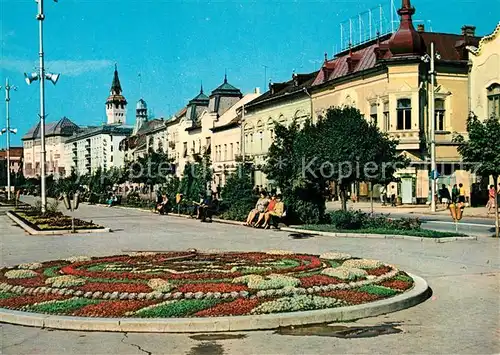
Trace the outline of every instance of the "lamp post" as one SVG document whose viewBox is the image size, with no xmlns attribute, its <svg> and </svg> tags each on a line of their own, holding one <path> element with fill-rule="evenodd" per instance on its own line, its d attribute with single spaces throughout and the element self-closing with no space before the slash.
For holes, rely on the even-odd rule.
<svg viewBox="0 0 500 355">
<path fill-rule="evenodd" d="M 10 98 L 10 91 L 11 89 L 15 91 L 18 89 L 14 86 L 9 85 L 9 80 L 7 77 L 5 87 L 6 114 L 6 127 L 0 131 L 0 135 L 7 133 L 6 141 L 7 140 L 6 150 L 7 166 L 7 189 L 8 187 L 7 195 L 7 199 L 10 200 L 11 198 L 11 192 L 10 169 L 10 133 L 16 134 L 18 129 L 10 129 L 10 112 L 9 108 Z M 1 90 L 1 85 L 0 88 Z"/>
<path fill-rule="evenodd" d="M 43 22 L 45 18 L 43 11 L 43 4 L 44 0 L 35 0 L 38 4 L 38 13 L 36 18 L 39 22 L 39 72 L 37 73 L 25 74 L 25 79 L 28 85 L 37 80 L 40 80 L 40 124 L 41 160 L 40 164 L 41 168 L 40 177 L 41 175 L 41 194 L 42 212 L 45 212 L 47 203 L 46 196 L 46 158 L 45 135 L 45 92 L 44 79 L 50 80 L 55 85 L 59 77 L 59 74 L 51 74 L 45 72 L 44 63 L 43 38 Z M 57 3 L 57 0 L 53 1 Z"/>
<path fill-rule="evenodd" d="M 427 63 L 430 62 L 430 69 L 429 73 L 431 77 L 431 87 L 429 101 L 429 118 L 430 122 L 431 158 L 431 211 L 436 213 L 436 202 L 435 198 L 436 192 L 436 180 L 437 176 L 436 165 L 436 153 L 435 130 L 435 102 L 434 93 L 436 72 L 435 71 L 435 59 L 440 59 L 439 53 L 435 53 L 435 45 L 432 41 L 430 45 L 431 50 L 431 54 L 426 54 L 421 58 L 423 62 Z"/>
</svg>

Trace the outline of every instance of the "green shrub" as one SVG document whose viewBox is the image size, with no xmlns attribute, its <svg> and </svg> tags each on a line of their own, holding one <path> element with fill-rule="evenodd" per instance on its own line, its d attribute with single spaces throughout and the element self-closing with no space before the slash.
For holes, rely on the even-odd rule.
<svg viewBox="0 0 500 355">
<path fill-rule="evenodd" d="M 236 166 L 236 171 L 229 175 L 221 192 L 223 202 L 222 203 L 220 211 L 220 218 L 241 221 L 246 220 L 249 211 L 254 208 L 257 198 L 252 191 L 253 188 L 251 176 L 252 172 L 251 166 L 240 163 Z"/>
<path fill-rule="evenodd" d="M 397 291 L 392 290 L 392 289 L 380 286 L 374 285 L 367 285 L 360 287 L 358 290 L 362 292 L 366 292 L 367 293 L 385 297 L 390 296 L 397 294 Z"/>
<path fill-rule="evenodd" d="M 420 230 L 421 226 L 421 221 L 417 218 L 409 218 L 393 219 L 388 216 L 383 215 L 377 216 L 372 216 L 361 211 L 345 211 L 339 210 L 330 213 L 328 217 L 328 222 L 338 230 L 380 229 L 407 231 L 411 231 Z"/>
</svg>

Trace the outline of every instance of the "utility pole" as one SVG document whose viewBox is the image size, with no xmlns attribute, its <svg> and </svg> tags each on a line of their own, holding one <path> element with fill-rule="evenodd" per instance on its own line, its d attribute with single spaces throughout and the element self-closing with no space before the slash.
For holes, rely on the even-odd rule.
<svg viewBox="0 0 500 355">
<path fill-rule="evenodd" d="M 46 190 L 46 155 L 45 132 L 45 120 L 46 116 L 45 111 L 45 79 L 50 81 L 55 85 L 59 77 L 59 74 L 53 74 L 45 72 L 44 61 L 43 38 L 43 22 L 45 18 L 43 10 L 43 4 L 44 0 L 36 0 L 38 7 L 38 12 L 36 18 L 39 22 L 39 69 L 38 73 L 24 74 L 26 82 L 29 86 L 33 81 L 40 80 L 40 141 L 41 145 L 40 156 L 40 163 L 41 169 L 40 173 L 41 183 L 41 201 L 42 207 L 41 207 L 43 214 L 46 210 L 47 203 Z M 56 3 L 58 0 L 54 0 Z"/>
<path fill-rule="evenodd" d="M 432 176 L 431 183 L 431 211 L 436 213 L 436 180 L 437 176 L 436 165 L 436 153 L 435 130 L 435 89 L 435 46 L 434 42 L 431 42 L 430 67 L 431 82 L 430 99 L 430 109 L 431 115 L 430 119 L 431 126 L 430 124 L 431 130 L 430 134 L 431 136 L 431 172 Z"/>
<path fill-rule="evenodd" d="M 43 23 L 45 16 L 43 12 L 43 0 L 38 0 L 38 13 L 36 18 L 39 22 L 39 59 L 40 105 L 40 126 L 41 148 L 41 193 L 42 213 L 46 212 L 47 201 L 46 194 L 46 156 L 45 133 L 45 96 L 44 92 L 45 86 L 45 73 L 44 62 L 43 39 Z"/>
<path fill-rule="evenodd" d="M 10 90 L 16 90 L 18 89 L 14 86 L 9 85 L 9 80 L 7 77 L 5 87 L 6 114 L 6 129 L 1 130 L 0 134 L 6 133 L 6 138 L 7 142 L 6 147 L 7 169 L 7 199 L 10 200 L 11 198 L 11 190 L 10 167 L 10 133 L 14 133 L 14 134 L 18 131 L 10 128 Z"/>
</svg>

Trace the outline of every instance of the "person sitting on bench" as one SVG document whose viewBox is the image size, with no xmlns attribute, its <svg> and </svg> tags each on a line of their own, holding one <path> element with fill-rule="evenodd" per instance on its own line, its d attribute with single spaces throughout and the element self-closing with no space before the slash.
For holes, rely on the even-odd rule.
<svg viewBox="0 0 500 355">
<path fill-rule="evenodd" d="M 266 208 L 269 203 L 269 201 L 267 197 L 267 192 L 263 191 L 261 191 L 259 200 L 257 202 L 254 209 L 251 210 L 248 215 L 246 223 L 243 225 L 249 226 L 253 226 L 253 222 L 256 217 L 260 214 L 264 214 L 266 210 Z"/>
<path fill-rule="evenodd" d="M 259 213 L 259 215 L 257 221 L 254 225 L 254 227 L 258 228 L 264 220 L 266 213 L 273 211 L 274 208 L 276 203 L 276 197 L 275 193 L 271 193 L 271 198 L 264 213 Z"/>
<path fill-rule="evenodd" d="M 157 206 L 157 211 L 162 215 L 167 213 L 167 210 L 168 198 L 165 193 L 164 195 L 163 193 L 161 200 L 161 201 Z"/>
<path fill-rule="evenodd" d="M 267 229 L 269 228 L 269 224 L 272 218 L 282 218 L 284 213 L 284 204 L 282 200 L 282 196 L 283 195 L 279 194 L 276 197 L 276 202 L 273 209 L 270 211 L 265 213 L 264 222 L 263 228 Z"/>
</svg>

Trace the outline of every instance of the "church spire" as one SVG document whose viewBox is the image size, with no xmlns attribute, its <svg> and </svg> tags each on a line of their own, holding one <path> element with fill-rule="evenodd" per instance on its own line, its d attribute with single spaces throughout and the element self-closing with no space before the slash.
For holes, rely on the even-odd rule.
<svg viewBox="0 0 500 355">
<path fill-rule="evenodd" d="M 117 64 L 115 64 L 114 76 L 113 79 L 111 87 L 111 94 L 113 94 L 117 95 L 121 94 L 122 90 L 120 82 L 118 75 Z"/>
</svg>

